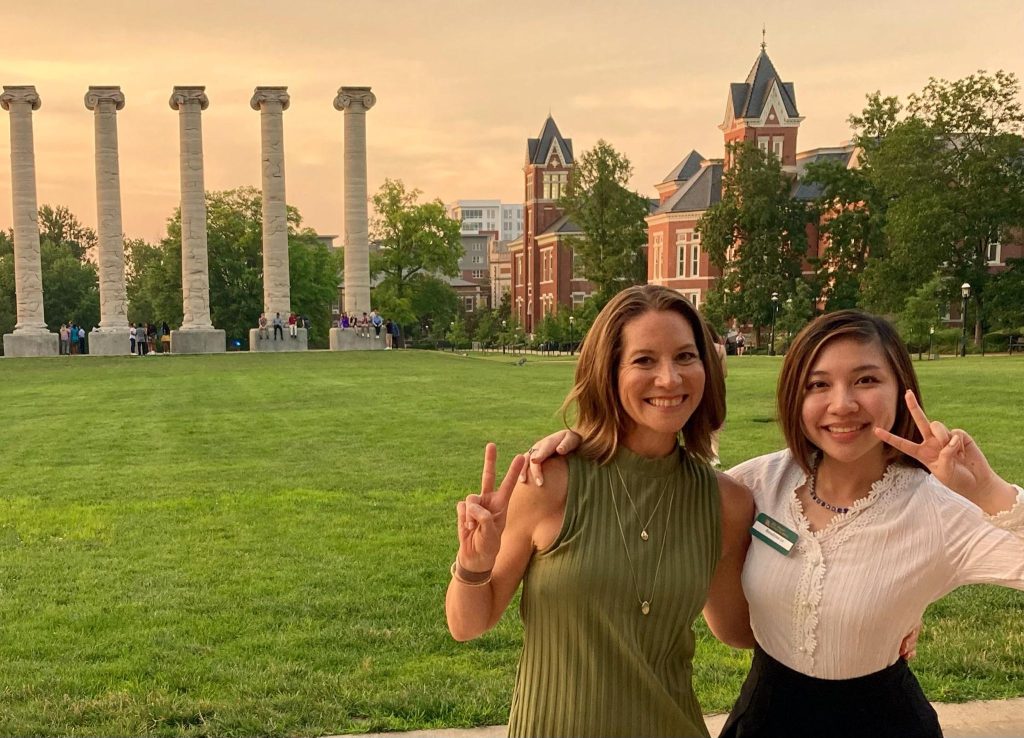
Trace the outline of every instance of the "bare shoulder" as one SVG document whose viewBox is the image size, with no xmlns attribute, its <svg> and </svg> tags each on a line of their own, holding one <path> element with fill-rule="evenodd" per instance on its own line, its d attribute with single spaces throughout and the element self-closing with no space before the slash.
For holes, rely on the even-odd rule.
<svg viewBox="0 0 1024 738">
<path fill-rule="evenodd" d="M 568 463 L 564 456 L 554 456 L 544 461 L 542 468 L 544 482 L 543 486 L 538 486 L 530 479 L 525 482 L 518 482 L 511 497 L 510 508 L 519 507 L 543 515 L 552 511 L 561 511 L 564 507 L 568 489 Z"/>
<path fill-rule="evenodd" d="M 720 502 L 722 511 L 723 523 L 731 523 L 744 526 L 749 525 L 753 517 L 754 509 L 753 497 L 749 488 L 727 474 L 720 471 L 716 473 L 718 482 Z"/>
</svg>

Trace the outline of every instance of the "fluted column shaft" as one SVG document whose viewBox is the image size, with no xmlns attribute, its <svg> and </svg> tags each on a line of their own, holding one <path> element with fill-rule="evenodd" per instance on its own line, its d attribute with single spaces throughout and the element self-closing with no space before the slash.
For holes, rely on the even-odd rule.
<svg viewBox="0 0 1024 738">
<path fill-rule="evenodd" d="M 350 314 L 359 315 L 370 310 L 370 285 L 368 255 L 368 221 L 366 147 L 366 113 L 377 101 L 369 87 L 343 87 L 339 88 L 334 103 L 335 109 L 344 112 L 344 210 L 345 310 Z"/>
<path fill-rule="evenodd" d="M 203 87 L 176 87 L 170 99 L 171 107 L 179 112 L 180 154 L 182 268 L 183 316 L 181 331 L 212 329 L 209 295 L 208 251 L 201 118 L 201 111 L 207 108 L 209 103 Z"/>
<path fill-rule="evenodd" d="M 124 107 L 124 97 L 119 87 L 103 87 L 91 86 L 85 97 L 85 106 L 94 112 L 95 132 L 95 153 L 98 225 L 98 256 L 100 303 L 100 331 L 128 332 L 128 330 L 121 200 L 119 176 L 119 158 L 116 113 Z"/>
<path fill-rule="evenodd" d="M 291 311 L 290 296 L 290 286 L 283 133 L 283 111 L 288 108 L 290 100 L 286 87 L 256 87 L 250 104 L 253 109 L 261 112 L 262 198 L 262 225 L 264 307 L 269 319 L 278 313 L 286 318 Z"/>
<path fill-rule="evenodd" d="M 47 333 L 44 315 L 36 185 L 32 112 L 40 107 L 41 102 L 34 86 L 4 86 L 0 101 L 1 106 L 10 113 L 12 188 L 14 231 L 14 254 L 16 305 L 16 322 L 14 333 Z"/>
</svg>

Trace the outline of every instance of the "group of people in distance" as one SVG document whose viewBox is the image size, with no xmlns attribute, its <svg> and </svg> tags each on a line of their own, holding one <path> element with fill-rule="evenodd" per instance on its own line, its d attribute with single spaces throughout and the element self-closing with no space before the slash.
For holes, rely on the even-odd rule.
<svg viewBox="0 0 1024 738">
<path fill-rule="evenodd" d="M 140 356 L 149 355 L 164 349 L 163 339 L 170 336 L 170 328 L 165 320 L 159 328 L 155 323 L 142 322 L 129 324 L 130 354 Z"/>
<path fill-rule="evenodd" d="M 723 423 L 726 405 L 723 366 L 703 318 L 682 295 L 660 286 L 627 288 L 606 304 L 587 335 L 563 410 L 572 428 L 553 434 L 513 461 L 495 490 L 496 448 L 486 446 L 481 491 L 457 503 L 458 549 L 445 602 L 449 631 L 458 640 L 474 639 L 496 625 L 521 584 L 524 641 L 511 702 L 510 736 L 708 736 L 693 686 L 694 621 L 701 610 L 714 636 L 733 647 L 754 649 L 752 666 L 721 735 L 731 738 L 771 736 L 941 737 L 937 717 L 907 663 L 925 607 L 963 584 L 988 583 L 1024 590 L 1024 490 L 999 477 L 968 432 L 928 419 L 910 357 L 895 330 L 882 318 L 848 309 L 818 316 L 797 335 L 783 358 L 776 407 L 787 448 L 742 463 L 725 474 L 711 468 L 711 436 Z"/>
<path fill-rule="evenodd" d="M 59 355 L 83 354 L 87 354 L 86 332 L 83 326 L 78 325 L 72 322 L 67 323 L 62 323 L 58 331 L 59 345 Z"/>
<path fill-rule="evenodd" d="M 401 332 L 399 324 L 389 318 L 385 320 L 376 310 L 371 310 L 369 314 L 364 311 L 361 317 L 350 316 L 344 310 L 340 315 L 336 324 L 337 328 L 344 330 L 352 329 L 365 338 L 370 338 L 372 330 L 373 339 L 380 340 L 383 332 L 385 343 L 385 349 L 398 348 Z"/>
<path fill-rule="evenodd" d="M 286 322 L 290 338 L 298 340 L 298 327 L 309 329 L 308 320 L 291 311 L 287 319 L 283 319 L 280 312 L 276 312 L 274 317 L 269 322 L 265 313 L 261 313 L 257 322 L 257 340 L 267 340 L 271 338 L 268 329 L 268 325 L 272 326 L 273 332 L 273 340 L 284 339 L 284 329 Z"/>
</svg>

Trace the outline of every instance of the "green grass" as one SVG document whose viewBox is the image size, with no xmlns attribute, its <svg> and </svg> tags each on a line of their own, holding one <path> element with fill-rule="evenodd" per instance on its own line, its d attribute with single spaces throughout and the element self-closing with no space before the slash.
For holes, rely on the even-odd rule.
<svg viewBox="0 0 1024 738">
<path fill-rule="evenodd" d="M 397 352 L 104 359 L 74 358 L 0 361 L 3 461 L 0 503 L 0 735 L 305 735 L 499 723 L 506 719 L 521 633 L 514 606 L 495 630 L 470 644 L 455 644 L 444 629 L 443 596 L 455 547 L 454 503 L 478 484 L 482 444 L 494 439 L 504 460 L 559 424 L 554 413 L 570 384 L 573 362 L 530 357 L 519 367 L 512 357 Z M 994 588 L 960 590 L 930 610 L 916 668 L 930 697 L 951 700 L 1024 695 L 1024 595 Z M 970 429 L 1000 472 L 1016 481 L 1024 478 L 1018 443 L 1024 397 L 1024 358 L 989 357 L 919 363 L 927 406 L 933 416 Z M 750 356 L 730 362 L 730 413 L 721 448 L 725 465 L 780 447 L 771 405 L 778 360 Z M 705 710 L 727 710 L 745 672 L 747 657 L 715 643 L 701 624 L 695 682 Z"/>
</svg>

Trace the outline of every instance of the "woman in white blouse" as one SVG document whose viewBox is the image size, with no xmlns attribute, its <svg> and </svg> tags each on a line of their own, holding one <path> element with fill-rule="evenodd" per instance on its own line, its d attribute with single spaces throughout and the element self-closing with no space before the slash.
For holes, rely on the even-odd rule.
<svg viewBox="0 0 1024 738">
<path fill-rule="evenodd" d="M 883 319 L 851 309 L 819 316 L 801 331 L 785 356 L 778 389 L 778 417 L 788 448 L 744 462 L 729 473 L 751 488 L 759 512 L 741 579 L 757 644 L 751 670 L 721 736 L 731 738 L 789 735 L 856 736 L 942 736 L 937 717 L 900 654 L 901 639 L 920 619 L 927 606 L 963 584 L 986 583 L 1024 589 L 1024 491 L 998 477 L 968 433 L 929 421 L 917 400 L 920 394 L 910 357 L 895 330 Z M 543 454 L 558 442 L 560 453 L 575 445 L 575 436 L 550 436 L 539 450 Z"/>
</svg>

